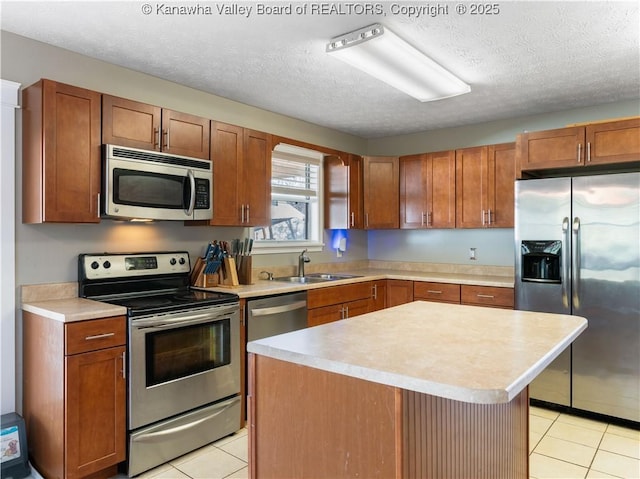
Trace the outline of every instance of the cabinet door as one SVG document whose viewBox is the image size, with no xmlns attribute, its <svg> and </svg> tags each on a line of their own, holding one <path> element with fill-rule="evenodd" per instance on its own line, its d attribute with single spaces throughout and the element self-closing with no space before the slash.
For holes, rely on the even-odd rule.
<svg viewBox="0 0 640 479">
<path fill-rule="evenodd" d="M 487 146 L 478 147 L 456 150 L 456 228 L 479 228 L 484 226 L 486 215 L 486 209 L 484 203 L 488 188 Z"/>
<path fill-rule="evenodd" d="M 324 200 L 325 228 L 332 229 L 346 229 L 350 227 L 349 196 L 349 160 L 348 155 L 329 155 L 325 156 L 323 164 L 324 184 Z"/>
<path fill-rule="evenodd" d="M 419 154 L 406 156 L 399 158 L 399 180 L 400 228 L 407 229 L 415 229 L 427 227 L 427 218 L 428 214 L 427 197 L 428 192 L 427 179 L 427 154 Z"/>
<path fill-rule="evenodd" d="M 65 453 L 67 478 L 77 478 L 84 477 L 125 460 L 126 436 L 126 416 L 125 345 L 66 357 L 66 390 L 67 394 L 65 413 L 67 419 L 66 428 L 66 448 Z"/>
<path fill-rule="evenodd" d="M 597 164 L 635 162 L 640 161 L 640 118 L 634 119 L 596 124 L 586 126 L 586 133 L 587 151 L 586 164 Z"/>
<path fill-rule="evenodd" d="M 311 327 L 336 321 L 340 320 L 344 318 L 344 308 L 342 304 L 336 304 L 338 305 L 333 305 L 310 309 L 307 311 L 307 323 L 308 327 Z"/>
<path fill-rule="evenodd" d="M 61 222 L 66 223 L 96 223 L 100 221 L 98 200 L 101 172 L 100 128 L 100 93 L 47 80 L 42 80 L 23 91 L 23 215 L 23 223 Z"/>
<path fill-rule="evenodd" d="M 516 173 L 515 162 L 515 143 L 506 143 L 508 144 L 493 145 L 488 147 L 488 185 L 486 206 L 487 208 L 487 219 L 484 226 L 503 228 L 512 228 L 514 225 L 514 208 L 515 204 L 514 193 L 515 177 Z"/>
<path fill-rule="evenodd" d="M 363 199 L 363 157 L 356 155 L 349 155 L 349 227 L 356 229 L 364 229 Z"/>
<path fill-rule="evenodd" d="M 363 178 L 365 229 L 390 229 L 399 228 L 399 162 L 398 157 L 364 157 Z"/>
<path fill-rule="evenodd" d="M 103 94 L 102 105 L 102 143 L 111 144 L 149 150 L 161 151 L 161 108 L 152 105 Z"/>
<path fill-rule="evenodd" d="M 471 285 L 461 285 L 461 303 L 471 305 L 498 307 L 498 308 L 511 309 L 514 307 L 514 288 L 481 286 Z"/>
<path fill-rule="evenodd" d="M 387 280 L 387 286 L 386 307 L 391 307 L 411 302 L 414 300 L 413 295 L 413 281 L 407 280 Z"/>
<path fill-rule="evenodd" d="M 244 155 L 244 147 L 243 140 L 244 130 L 240 127 L 218 122 L 212 122 L 211 143 L 211 157 L 213 165 L 213 217 L 211 221 L 212 225 L 228 226 L 241 225 L 242 185 L 241 172 Z"/>
<path fill-rule="evenodd" d="M 583 162 L 583 150 L 585 142 L 585 131 L 583 127 L 572 127 L 559 129 L 525 133 L 520 136 L 520 166 L 522 170 L 548 169 L 581 166 Z"/>
<path fill-rule="evenodd" d="M 271 221 L 271 159 L 272 151 L 271 136 L 266 133 L 244 129 L 244 154 L 241 172 L 244 210 L 243 225 L 262 226 L 269 226 Z"/>
<path fill-rule="evenodd" d="M 386 308 L 387 280 L 377 280 L 371 282 L 372 294 L 370 300 L 369 311 L 377 311 Z"/>
<path fill-rule="evenodd" d="M 343 305 L 345 309 L 345 318 L 352 318 L 370 312 L 370 299 L 363 299 L 346 303 Z"/>
<path fill-rule="evenodd" d="M 209 159 L 210 129 L 210 121 L 209 119 L 196 116 L 171 110 L 162 109 L 162 127 L 161 150 L 174 154 L 205 159 Z"/>
<path fill-rule="evenodd" d="M 430 228 L 454 228 L 456 220 L 456 169 L 455 150 L 432 153 L 427 154 L 427 193 L 426 197 L 427 201 L 427 210 L 426 225 Z"/>
<path fill-rule="evenodd" d="M 414 284 L 414 300 L 421 300 L 459 304 L 460 302 L 460 284 L 454 284 L 438 283 L 417 281 Z"/>
</svg>

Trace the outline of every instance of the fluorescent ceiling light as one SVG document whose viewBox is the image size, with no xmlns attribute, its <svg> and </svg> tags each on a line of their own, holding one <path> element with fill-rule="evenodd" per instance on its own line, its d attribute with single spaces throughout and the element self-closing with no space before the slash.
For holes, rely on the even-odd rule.
<svg viewBox="0 0 640 479">
<path fill-rule="evenodd" d="M 326 46 L 326 52 L 423 102 L 447 98 L 470 92 L 471 87 L 380 24 L 375 24 L 332 39 Z"/>
</svg>

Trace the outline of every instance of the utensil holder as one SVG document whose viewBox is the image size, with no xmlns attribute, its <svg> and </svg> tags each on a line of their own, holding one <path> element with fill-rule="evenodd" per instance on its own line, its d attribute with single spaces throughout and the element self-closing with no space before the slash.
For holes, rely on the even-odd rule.
<svg viewBox="0 0 640 479">
<path fill-rule="evenodd" d="M 228 287 L 238 287 L 239 285 L 238 276 L 237 272 L 236 265 L 234 258 L 229 257 L 225 257 L 223 261 L 222 265 L 220 269 L 220 282 L 219 286 Z"/>
<path fill-rule="evenodd" d="M 252 256 L 242 256 L 239 261 L 238 276 L 239 284 L 245 285 L 249 285 L 253 284 L 252 279 Z"/>
</svg>

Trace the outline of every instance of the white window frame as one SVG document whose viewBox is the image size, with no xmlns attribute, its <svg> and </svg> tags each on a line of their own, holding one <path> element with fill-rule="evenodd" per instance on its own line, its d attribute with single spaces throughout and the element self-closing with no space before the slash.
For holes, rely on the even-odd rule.
<svg viewBox="0 0 640 479">
<path fill-rule="evenodd" d="M 274 150 L 274 156 L 280 154 L 281 157 L 285 157 L 301 159 L 306 158 L 309 162 L 318 164 L 318 187 L 317 198 L 318 216 L 315 227 L 318 231 L 317 240 L 267 241 L 254 240 L 252 254 L 258 254 L 289 253 L 300 252 L 302 248 L 312 252 L 322 251 L 324 248 L 324 212 L 323 183 L 323 166 L 324 154 L 317 151 L 291 145 L 283 144 L 278 144 Z M 254 237 L 254 230 L 252 227 L 251 232 L 251 237 Z"/>
</svg>

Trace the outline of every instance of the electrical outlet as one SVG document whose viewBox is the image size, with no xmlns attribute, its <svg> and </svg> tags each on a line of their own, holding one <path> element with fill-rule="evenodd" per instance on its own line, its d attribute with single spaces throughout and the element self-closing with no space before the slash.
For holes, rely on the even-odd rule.
<svg viewBox="0 0 640 479">
<path fill-rule="evenodd" d="M 471 260 L 475 260 L 477 259 L 476 254 L 476 248 L 470 248 L 469 251 L 469 259 Z"/>
</svg>

